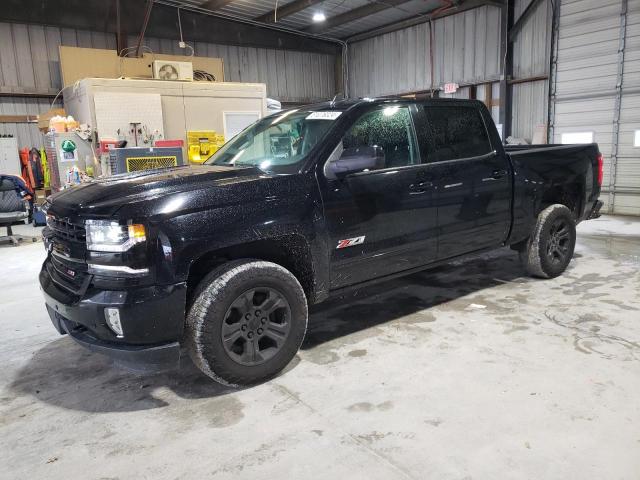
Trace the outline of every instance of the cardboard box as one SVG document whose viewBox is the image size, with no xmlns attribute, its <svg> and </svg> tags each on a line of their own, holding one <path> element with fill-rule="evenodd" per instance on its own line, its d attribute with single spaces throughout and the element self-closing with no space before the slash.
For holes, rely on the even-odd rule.
<svg viewBox="0 0 640 480">
<path fill-rule="evenodd" d="M 156 54 L 144 53 L 142 57 L 118 57 L 116 50 L 84 48 L 65 46 L 59 46 L 61 73 L 64 87 L 72 85 L 79 80 L 86 78 L 134 78 L 153 79 L 153 60 L 167 60 L 187 62 L 192 63 L 194 70 L 203 70 L 213 75 L 217 82 L 224 82 L 224 76 L 223 60 L 218 58 L 178 55 Z"/>
</svg>

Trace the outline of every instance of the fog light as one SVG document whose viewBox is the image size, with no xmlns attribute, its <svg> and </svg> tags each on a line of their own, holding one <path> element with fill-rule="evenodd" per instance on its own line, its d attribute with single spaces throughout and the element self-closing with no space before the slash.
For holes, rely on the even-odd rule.
<svg viewBox="0 0 640 480">
<path fill-rule="evenodd" d="M 108 325 L 111 329 L 119 338 L 123 337 L 123 332 L 122 325 L 120 319 L 119 308 L 105 308 L 104 312 L 106 321 Z"/>
</svg>

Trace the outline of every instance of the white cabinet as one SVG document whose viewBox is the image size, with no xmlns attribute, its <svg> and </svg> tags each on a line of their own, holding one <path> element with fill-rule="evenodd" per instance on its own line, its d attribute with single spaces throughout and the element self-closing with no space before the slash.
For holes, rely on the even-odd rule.
<svg viewBox="0 0 640 480">
<path fill-rule="evenodd" d="M 21 170 L 17 140 L 16 138 L 6 138 L 0 137 L 0 174 L 7 174 L 20 175 Z"/>
<path fill-rule="evenodd" d="M 130 123 L 137 122 L 152 132 L 157 130 L 168 140 L 182 139 L 185 146 L 183 152 L 186 159 L 187 131 L 212 130 L 219 134 L 224 134 L 226 140 L 249 123 L 267 114 L 266 84 L 223 82 L 192 82 L 126 79 L 99 79 L 92 78 L 80 80 L 76 86 L 63 90 L 65 111 L 82 124 L 88 124 L 97 131 L 100 139 L 127 139 L 129 148 L 137 145 L 130 132 Z M 160 96 L 160 106 L 154 107 L 156 103 L 148 99 Z M 150 146 L 141 143 L 137 146 Z"/>
</svg>

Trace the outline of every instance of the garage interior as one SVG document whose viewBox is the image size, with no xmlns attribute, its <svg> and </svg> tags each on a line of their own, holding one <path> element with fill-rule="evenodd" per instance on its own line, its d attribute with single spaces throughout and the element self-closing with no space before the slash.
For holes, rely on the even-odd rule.
<svg viewBox="0 0 640 480">
<path fill-rule="evenodd" d="M 637 478 L 640 474 L 640 162 L 640 0 L 135 0 L 5 0 L 0 18 L 0 175 L 22 176 L 32 189 L 33 219 L 8 223 L 21 241 L 0 245 L 0 316 L 5 333 L 0 341 L 0 420 L 2 471 L 6 478 L 438 478 Z M 597 144 L 603 158 L 602 217 L 578 224 L 575 254 L 565 273 L 549 280 L 528 277 L 515 252 L 507 247 L 359 289 L 310 307 L 308 329 L 300 351 L 282 373 L 267 382 L 245 388 L 227 387 L 203 375 L 184 354 L 179 370 L 150 374 L 131 373 L 114 365 L 107 357 L 88 351 L 53 329 L 37 279 L 47 254 L 36 214 L 47 197 L 99 169 L 113 173 L 132 172 L 130 162 L 114 159 L 112 145 L 124 139 L 140 148 L 155 145 L 181 164 L 198 164 L 253 122 L 272 112 L 323 102 L 386 96 L 471 99 L 486 105 L 505 144 Z M 158 88 L 155 62 L 187 62 L 192 70 L 190 80 Z M 34 172 L 43 163 L 53 165 L 70 153 L 75 169 Z M 85 124 L 110 133 L 93 145 Z M 127 133 L 113 126 L 127 115 Z M 0 235 L 8 224 L 0 216 Z M 127 108 L 113 107 L 126 98 Z"/>
</svg>

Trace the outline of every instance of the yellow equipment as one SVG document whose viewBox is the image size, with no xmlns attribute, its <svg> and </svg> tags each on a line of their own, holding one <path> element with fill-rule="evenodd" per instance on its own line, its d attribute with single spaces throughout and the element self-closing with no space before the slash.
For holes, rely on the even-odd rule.
<svg viewBox="0 0 640 480">
<path fill-rule="evenodd" d="M 188 158 L 190 162 L 200 164 L 204 162 L 224 144 L 224 136 L 218 134 L 214 131 L 188 131 L 187 134 Z"/>
</svg>

